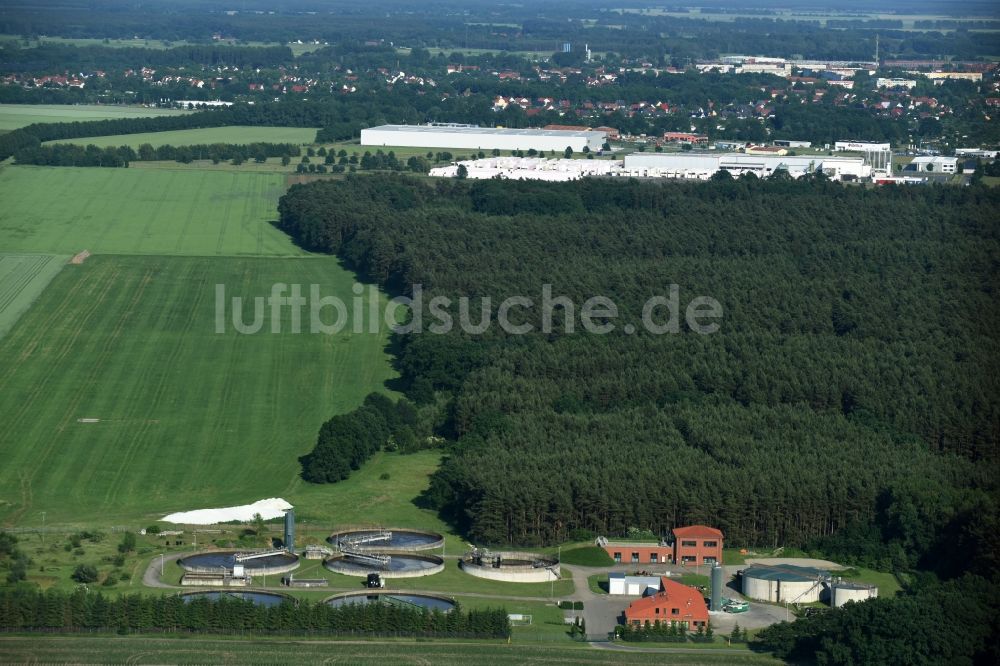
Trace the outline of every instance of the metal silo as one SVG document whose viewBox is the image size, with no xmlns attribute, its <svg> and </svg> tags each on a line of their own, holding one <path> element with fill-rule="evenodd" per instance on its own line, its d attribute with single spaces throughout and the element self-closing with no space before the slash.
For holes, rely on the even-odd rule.
<svg viewBox="0 0 1000 666">
<path fill-rule="evenodd" d="M 717 563 L 711 570 L 711 611 L 717 611 L 721 610 L 723 595 L 723 567 Z"/>
<path fill-rule="evenodd" d="M 290 552 L 294 552 L 294 540 L 295 522 L 294 509 L 288 509 L 284 515 L 284 545 L 286 550 Z"/>
</svg>

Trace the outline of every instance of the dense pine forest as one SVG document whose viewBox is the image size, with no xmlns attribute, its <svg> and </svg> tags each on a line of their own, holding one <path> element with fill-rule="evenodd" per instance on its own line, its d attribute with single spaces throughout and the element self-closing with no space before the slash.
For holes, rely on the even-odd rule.
<svg viewBox="0 0 1000 666">
<path fill-rule="evenodd" d="M 698 294 L 715 297 L 725 310 L 718 334 L 625 334 L 620 326 L 608 335 L 554 332 L 506 336 L 494 326 L 483 335 L 419 333 L 399 336 L 399 363 L 411 400 L 440 405 L 451 452 L 423 499 L 479 543 L 539 544 L 595 534 L 621 535 L 630 525 L 663 533 L 676 524 L 707 523 L 721 527 L 731 545 L 807 545 L 849 533 L 869 564 L 947 567 L 947 539 L 971 542 L 983 537 L 972 523 L 996 524 L 996 494 L 989 475 L 998 458 L 1000 395 L 997 341 L 998 191 L 985 188 L 859 188 L 824 182 L 763 182 L 748 178 L 699 184 L 597 181 L 558 184 L 452 180 L 431 184 L 399 176 L 365 177 L 294 186 L 280 203 L 281 226 L 306 248 L 338 254 L 369 278 L 398 295 L 421 283 L 426 303 L 433 295 L 504 298 L 522 294 L 538 300 L 543 283 L 579 304 L 596 294 L 615 300 L 620 322 L 638 322 L 643 302 L 677 284 L 683 305 Z"/>
</svg>

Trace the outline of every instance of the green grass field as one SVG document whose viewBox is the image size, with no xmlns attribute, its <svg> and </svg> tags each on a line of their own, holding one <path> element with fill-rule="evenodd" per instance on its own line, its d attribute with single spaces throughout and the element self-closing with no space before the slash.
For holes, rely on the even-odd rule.
<svg viewBox="0 0 1000 666">
<path fill-rule="evenodd" d="M 842 575 L 846 580 L 877 585 L 880 597 L 892 597 L 899 593 L 902 588 L 899 581 L 894 574 L 885 572 L 880 572 L 860 567 L 852 567 L 842 572 L 838 572 L 838 575 Z"/>
<path fill-rule="evenodd" d="M 46 142 L 47 144 L 56 143 L 68 143 L 82 145 L 96 145 L 100 147 L 128 145 L 136 149 L 141 145 L 147 143 L 156 147 L 164 145 L 180 146 L 186 145 L 222 143 L 246 144 L 255 142 L 309 144 L 314 142 L 317 130 L 312 128 L 247 126 L 229 126 L 225 127 L 193 129 L 118 135 L 96 136 Z"/>
<path fill-rule="evenodd" d="M 58 255 L 36 254 L 0 254 L 0 339 L 7 332 L 42 292 L 54 276 L 62 269 L 69 257 Z"/>
<path fill-rule="evenodd" d="M 590 545 L 566 550 L 562 553 L 562 561 L 568 564 L 587 566 L 610 566 L 614 564 L 614 560 L 602 548 L 595 546 Z"/>
<path fill-rule="evenodd" d="M 159 116 L 189 113 L 188 111 L 169 109 L 150 108 L 135 106 L 73 105 L 38 105 L 0 104 L 0 131 L 9 131 L 35 123 L 85 121 Z"/>
<path fill-rule="evenodd" d="M 330 531 L 333 527 L 329 518 L 334 517 L 336 523 L 345 525 L 376 524 L 403 528 L 407 527 L 435 531 L 448 536 L 447 546 L 455 555 L 464 543 L 452 535 L 447 535 L 447 527 L 433 511 L 418 508 L 413 502 L 429 484 L 430 475 L 438 468 L 441 456 L 440 451 L 430 450 L 405 455 L 396 453 L 379 452 L 344 481 L 329 485 L 319 485 L 300 482 L 293 488 L 298 523 L 307 525 L 314 521 L 320 521 Z"/>
<path fill-rule="evenodd" d="M 227 324 L 225 334 L 215 334 L 215 284 L 226 284 L 228 295 L 267 296 L 273 282 L 321 284 L 324 292 L 349 296 L 354 277 L 331 258 L 297 259 L 140 257 L 93 256 L 82 265 L 66 266 L 0 343 L 0 458 L 0 524 L 38 524 L 40 511 L 47 511 L 48 521 L 107 526 L 113 521 L 150 520 L 171 511 L 244 503 L 266 497 L 290 495 L 300 486 L 298 457 L 312 448 L 319 425 L 332 414 L 354 408 L 369 391 L 382 389 L 390 377 L 385 334 L 308 334 L 238 334 Z M 330 504 L 326 516 L 335 516 L 340 507 Z M 289 315 L 286 307 L 282 331 L 288 331 Z"/>
<path fill-rule="evenodd" d="M 2 636 L 0 640 L 0 661 L 7 663 L 50 663 L 55 664 L 110 663 L 149 664 L 173 663 L 194 664 L 279 664 L 334 663 L 380 666 L 387 664 L 432 664 L 439 666 L 549 664 L 563 666 L 570 664 L 774 664 L 781 663 L 764 655 L 726 653 L 716 654 L 703 650 L 691 655 L 680 651 L 648 649 L 618 650 L 613 651 L 593 649 L 584 644 L 563 642 L 555 644 L 502 643 L 498 641 L 472 642 L 380 639 L 376 642 L 359 640 L 301 640 L 236 637 L 185 637 L 171 638 L 159 636 Z"/>
<path fill-rule="evenodd" d="M 71 255 L 85 249 L 95 253 L 150 254 L 294 256 L 303 254 L 287 236 L 273 227 L 277 201 L 285 188 L 283 176 L 275 174 L 246 174 L 231 172 L 153 171 L 149 170 L 10 166 L 0 169 L 0 198 L 5 204 L 0 210 L 0 251 L 60 253 Z"/>
<path fill-rule="evenodd" d="M 588 586 L 591 591 L 596 594 L 609 594 L 609 576 L 605 573 L 600 573 L 598 574 L 593 574 L 587 578 Z"/>
</svg>

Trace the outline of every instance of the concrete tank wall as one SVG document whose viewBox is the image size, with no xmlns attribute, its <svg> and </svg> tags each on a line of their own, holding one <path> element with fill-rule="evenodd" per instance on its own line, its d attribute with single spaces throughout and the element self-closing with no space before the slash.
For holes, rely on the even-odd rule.
<svg viewBox="0 0 1000 666">
<path fill-rule="evenodd" d="M 390 555 L 404 555 L 408 557 L 430 563 L 429 567 L 410 570 L 388 570 L 372 567 L 370 572 L 377 573 L 383 578 L 409 578 L 426 576 L 439 573 L 445 569 L 444 559 L 433 555 L 417 555 L 410 552 L 390 551 L 384 551 L 380 554 Z M 350 576 L 364 576 L 368 574 L 354 569 L 342 569 L 337 567 L 337 562 L 345 558 L 341 553 L 336 553 L 324 561 L 324 567 L 333 572 Z"/>
<path fill-rule="evenodd" d="M 299 567 L 300 562 L 299 557 L 293 554 L 289 554 L 289 558 L 295 558 L 290 560 L 285 564 L 270 566 L 249 567 L 244 563 L 245 574 L 246 573 L 252 576 L 262 576 L 286 573 L 293 571 Z M 202 566 L 192 565 L 185 562 L 186 558 L 182 558 L 178 561 L 178 565 L 187 572 L 199 574 L 217 574 L 229 568 L 224 566 Z M 204 551 L 200 553 L 195 553 L 188 557 L 204 554 L 214 554 L 218 551 Z"/>
<path fill-rule="evenodd" d="M 410 546 L 398 545 L 388 545 L 384 542 L 373 542 L 355 546 L 355 550 L 367 552 L 380 553 L 384 551 L 403 552 L 415 552 L 440 548 L 444 546 L 444 537 L 439 533 L 414 529 L 396 528 L 383 528 L 389 531 L 395 533 L 415 534 L 427 536 L 430 540 L 428 542 Z M 332 533 L 327 539 L 328 543 L 335 544 L 338 538 L 348 537 L 351 533 L 376 531 L 382 528 L 367 526 L 349 526 Z"/>
<path fill-rule="evenodd" d="M 878 596 L 878 590 L 876 586 L 866 587 L 854 585 L 834 585 L 831 591 L 831 605 L 834 607 L 839 607 L 850 601 L 860 602 Z"/>
<path fill-rule="evenodd" d="M 521 565 L 503 565 L 499 568 L 495 568 L 491 565 L 476 565 L 467 558 L 462 558 L 461 567 L 467 573 L 477 577 L 507 582 L 546 582 L 558 580 L 560 575 L 560 567 L 558 562 L 553 559 L 535 553 L 515 552 L 499 552 L 493 551 L 492 556 L 501 556 L 501 561 L 507 559 L 516 560 L 535 559 L 543 561 L 547 564 L 541 568 L 529 564 Z"/>
<path fill-rule="evenodd" d="M 744 595 L 753 599 L 778 603 L 787 602 L 802 603 L 819 602 L 823 586 L 813 581 L 788 581 L 768 580 L 745 575 L 743 577 L 742 590 Z"/>
</svg>

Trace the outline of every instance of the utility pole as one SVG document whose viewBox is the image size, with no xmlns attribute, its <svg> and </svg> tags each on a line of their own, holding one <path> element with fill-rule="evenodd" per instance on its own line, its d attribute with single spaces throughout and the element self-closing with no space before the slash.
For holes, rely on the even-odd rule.
<svg viewBox="0 0 1000 666">
<path fill-rule="evenodd" d="M 43 525 L 41 535 L 41 539 L 43 547 L 44 547 L 45 538 L 45 527 L 46 515 L 46 511 L 41 511 Z"/>
</svg>

